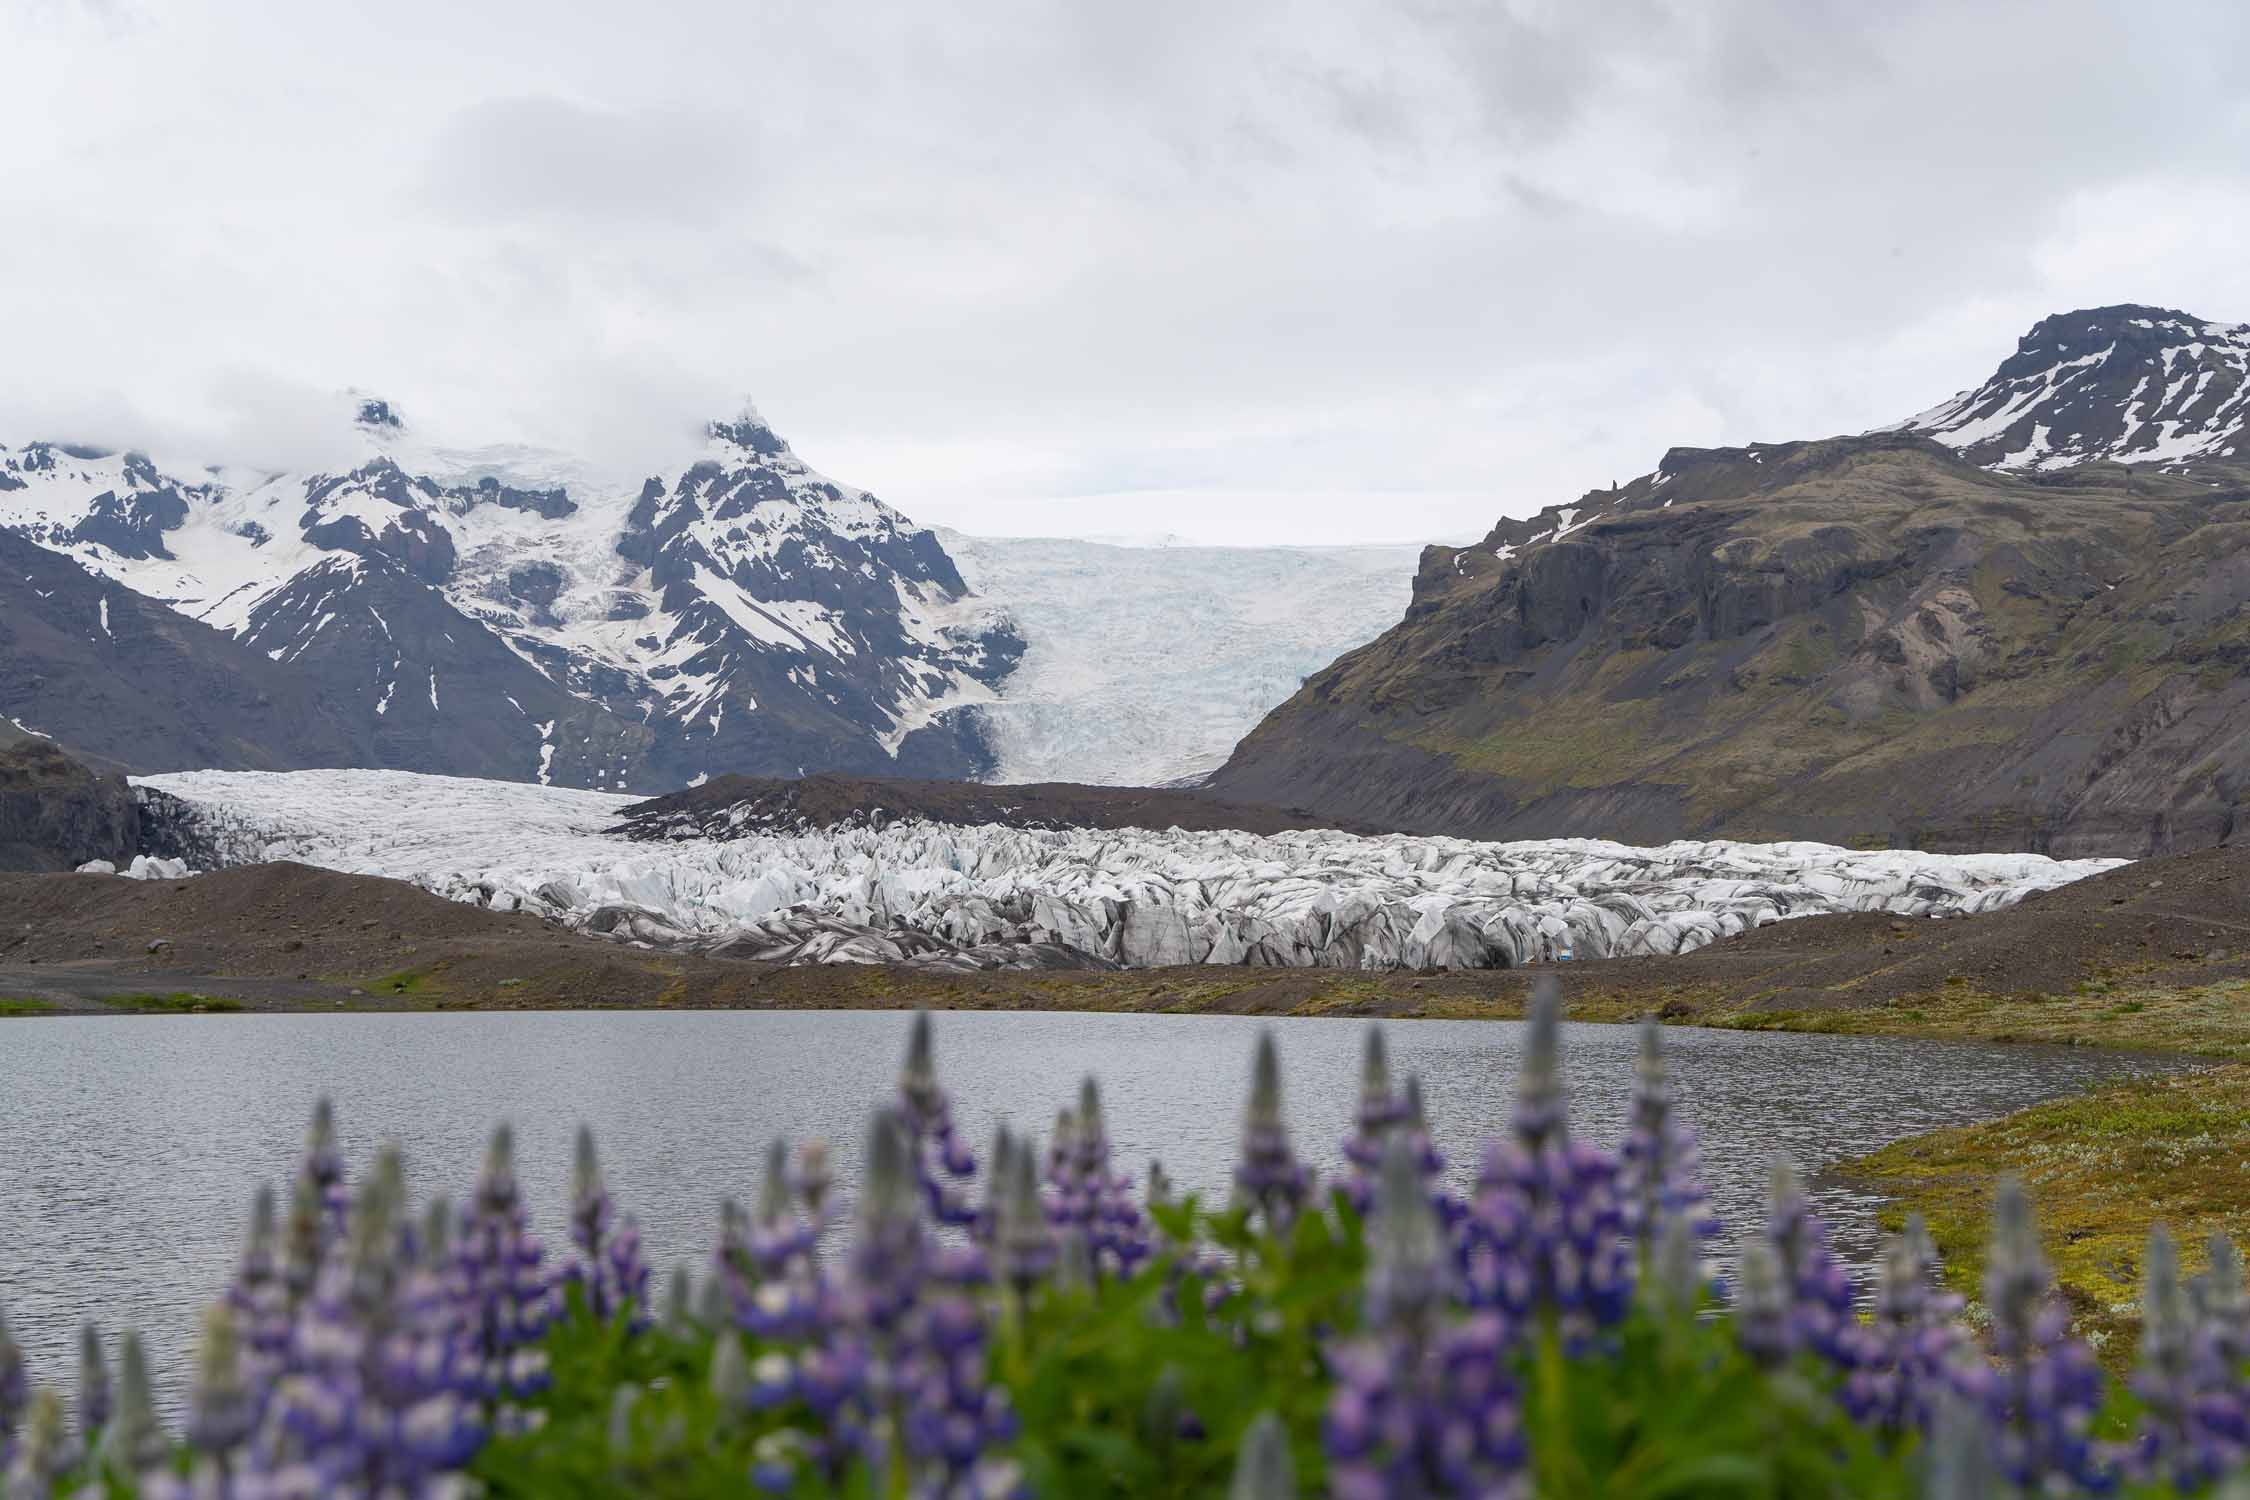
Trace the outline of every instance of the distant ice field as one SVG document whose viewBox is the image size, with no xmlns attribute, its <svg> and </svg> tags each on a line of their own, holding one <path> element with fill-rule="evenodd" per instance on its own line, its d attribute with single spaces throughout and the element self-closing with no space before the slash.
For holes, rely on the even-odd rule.
<svg viewBox="0 0 2250 1500">
<path fill-rule="evenodd" d="M 1771 920 L 1854 910 L 1934 918 L 1989 911 L 2123 863 L 2014 854 L 1942 855 L 1793 843 L 1686 841 L 1645 849 L 1590 838 L 1496 843 L 1399 835 L 1365 837 L 1335 832 L 1036 831 L 922 824 L 645 843 L 610 832 L 631 796 L 391 771 L 186 772 L 139 779 L 192 804 L 196 822 L 225 864 L 284 859 L 410 881 L 449 899 L 530 911 L 629 940 L 804 961 L 913 961 L 952 967 L 1027 966 L 1076 959 L 1129 966 L 1212 963 L 1353 968 L 1514 966 L 1573 958 L 1680 953 Z"/>
</svg>

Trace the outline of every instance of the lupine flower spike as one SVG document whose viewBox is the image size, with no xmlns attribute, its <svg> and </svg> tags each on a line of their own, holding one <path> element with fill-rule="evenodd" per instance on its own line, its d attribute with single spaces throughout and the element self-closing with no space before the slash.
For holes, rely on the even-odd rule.
<svg viewBox="0 0 2250 1500">
<path fill-rule="evenodd" d="M 1995 1202 L 1993 1236 L 1985 1277 L 1985 1302 L 1991 1318 L 1989 1340 L 2000 1366 L 1988 1400 L 1995 1425 L 1999 1466 L 2009 1482 L 2028 1492 L 2059 1485 L 2105 1486 L 2110 1479 L 2088 1433 L 2102 1394 L 2100 1372 L 2086 1346 L 2069 1337 L 2067 1315 L 2055 1295 L 2026 1192 L 2017 1178 L 2003 1178 Z"/>
<path fill-rule="evenodd" d="M 2131 1381 L 2146 1410 L 2132 1455 L 2133 1467 L 2144 1477 L 2188 1492 L 2240 1467 L 2250 1452 L 2250 1418 L 2234 1364 L 2227 1359 L 2212 1326 L 2195 1315 L 2180 1276 L 2177 1254 L 2167 1228 L 2160 1223 L 2152 1228 L 2146 1256 L 2140 1364 Z"/>
<path fill-rule="evenodd" d="M 1271 1029 L 1261 1031 L 1254 1056 L 1251 1093 L 1244 1121 L 1240 1158 L 1234 1178 L 1244 1203 L 1262 1218 L 1268 1233 L 1286 1235 L 1312 1190 L 1312 1175 L 1293 1154 L 1282 1112 L 1282 1092 L 1277 1046 Z"/>
<path fill-rule="evenodd" d="M 1889 1434 L 1928 1429 L 1936 1402 L 1949 1393 L 1964 1395 L 1957 1373 L 1966 1351 L 1957 1319 L 1963 1299 L 1940 1290 L 1938 1256 L 1919 1215 L 1910 1217 L 1904 1231 L 1884 1242 L 1870 1319 L 1848 1330 L 1854 1351 L 1843 1394 L 1846 1408 L 1860 1421 Z"/>
<path fill-rule="evenodd" d="M 48 1500 L 59 1493 L 58 1487 L 80 1456 L 72 1441 L 63 1402 L 53 1389 L 42 1386 L 34 1394 L 5 1477 L 4 1493 L 12 1500 Z"/>
<path fill-rule="evenodd" d="M 582 1124 L 577 1137 L 572 1183 L 571 1237 L 576 1251 L 563 1272 L 568 1281 L 580 1288 L 591 1316 L 605 1324 L 623 1311 L 634 1328 L 646 1328 L 649 1270 L 642 1256 L 639 1229 L 629 1216 L 619 1222 L 602 1174 L 592 1132 Z"/>
<path fill-rule="evenodd" d="M 87 1321 L 81 1325 L 77 1412 L 82 1443 L 91 1450 L 100 1430 L 110 1421 L 113 1400 L 109 1373 L 98 1330 L 93 1322 Z"/>
<path fill-rule="evenodd" d="M 1641 1022 L 1634 1089 L 1626 1136 L 1619 1152 L 1625 1226 L 1647 1251 L 1662 1243 L 1665 1223 L 1672 1217 L 1684 1218 L 1697 1239 L 1712 1239 L 1720 1230 L 1700 1179 L 1700 1154 L 1694 1131 L 1680 1121 L 1664 1053 L 1662 1026 L 1653 1015 Z"/>
<path fill-rule="evenodd" d="M 1515 1323 L 1535 1316 L 1552 1319 L 1567 1346 L 1575 1348 L 1622 1316 L 1631 1301 L 1634 1250 L 1624 1233 L 1615 1159 L 1570 1138 L 1560 1062 L 1560 987 L 1545 975 L 1534 989 L 1511 1136 L 1494 1139 L 1487 1147 L 1472 1212 L 1462 1225 L 1458 1242 L 1470 1304 L 1500 1309 Z"/>
<path fill-rule="evenodd" d="M 462 1284 L 462 1315 L 468 1355 L 478 1373 L 478 1392 L 487 1399 L 505 1403 L 544 1388 L 548 1378 L 546 1354 L 536 1345 L 552 1317 L 555 1303 L 540 1240 L 531 1233 L 515 1176 L 512 1131 L 504 1124 L 495 1130 L 472 1199 L 462 1217 L 452 1259 Z"/>
<path fill-rule="evenodd" d="M 1857 1352 L 1854 1289 L 1849 1275 L 1829 1246 L 1825 1227 L 1812 1208 L 1793 1165 L 1785 1155 L 1776 1155 L 1770 1169 L 1767 1238 L 1775 1254 L 1784 1294 L 1790 1304 L 1790 1344 L 1848 1369 Z"/>
</svg>

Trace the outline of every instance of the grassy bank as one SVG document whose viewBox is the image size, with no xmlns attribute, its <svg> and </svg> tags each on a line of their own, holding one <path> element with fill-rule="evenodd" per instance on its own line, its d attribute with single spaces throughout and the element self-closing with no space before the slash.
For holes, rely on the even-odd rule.
<svg viewBox="0 0 2250 1500">
<path fill-rule="evenodd" d="M 1894 1227 L 1911 1210 L 1924 1214 L 1958 1291 L 1979 1297 L 1994 1184 L 2003 1173 L 2017 1174 L 2032 1188 L 2044 1240 L 2078 1328 L 2110 1362 L 2129 1358 L 2147 1233 L 2157 1220 L 2170 1225 L 2189 1272 L 2203 1269 L 2208 1236 L 2223 1229 L 2241 1241 L 2250 1227 L 2250 1065 L 2234 1064 L 2120 1086 L 2031 1108 L 2003 1119 L 1907 1139 L 1848 1165 L 1845 1176 L 1897 1198 L 1884 1216 Z"/>
</svg>

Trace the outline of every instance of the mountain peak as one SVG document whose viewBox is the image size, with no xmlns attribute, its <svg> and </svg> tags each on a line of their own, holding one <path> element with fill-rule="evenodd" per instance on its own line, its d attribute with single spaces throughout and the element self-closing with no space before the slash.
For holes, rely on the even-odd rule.
<svg viewBox="0 0 2250 1500">
<path fill-rule="evenodd" d="M 2156 464 L 2250 456 L 2250 324 L 2219 324 L 2173 308 L 2120 304 L 2053 314 L 2035 323 L 1988 381 L 1897 425 L 1954 448 L 1971 463 L 2016 471 L 2057 468 L 2095 460 Z"/>
<path fill-rule="evenodd" d="M 709 424 L 708 434 L 715 443 L 741 449 L 762 457 L 776 457 L 790 452 L 787 443 L 774 432 L 751 401 L 745 399 L 732 421 L 714 421 Z"/>
<path fill-rule="evenodd" d="M 355 405 L 354 423 L 360 428 L 379 433 L 402 433 L 405 424 L 395 408 L 386 400 L 355 391 L 347 392 Z"/>
</svg>

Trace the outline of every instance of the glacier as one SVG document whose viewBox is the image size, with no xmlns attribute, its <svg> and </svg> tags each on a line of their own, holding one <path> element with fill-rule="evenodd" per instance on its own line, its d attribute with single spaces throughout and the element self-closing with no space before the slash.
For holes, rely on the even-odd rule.
<svg viewBox="0 0 2250 1500">
<path fill-rule="evenodd" d="M 996 763 L 988 781 L 1160 786 L 1193 781 L 1216 769 L 1263 716 L 1294 693 L 1304 678 L 1399 622 L 1410 600 L 1420 550 L 1418 546 L 1238 547 L 1121 544 L 1063 539 L 975 537 L 935 528 L 971 592 L 1005 613 L 1027 646 L 993 700 L 975 708 Z"/>
<path fill-rule="evenodd" d="M 1874 910 L 1914 918 L 1983 913 L 2125 862 L 2007 854 L 1942 855 L 1789 842 L 1684 841 L 1647 849 L 1587 838 L 1498 843 L 1439 837 L 1308 832 L 1052 831 L 917 822 L 709 840 L 634 841 L 616 829 L 630 795 L 392 771 L 186 772 L 135 779 L 180 801 L 205 865 L 287 860 L 409 881 L 446 898 L 536 914 L 621 941 L 791 962 L 907 962 L 942 968 L 1243 964 L 1357 969 L 1510 967 L 1570 959 L 1682 953 L 1767 922 L 1825 913 Z"/>
</svg>

